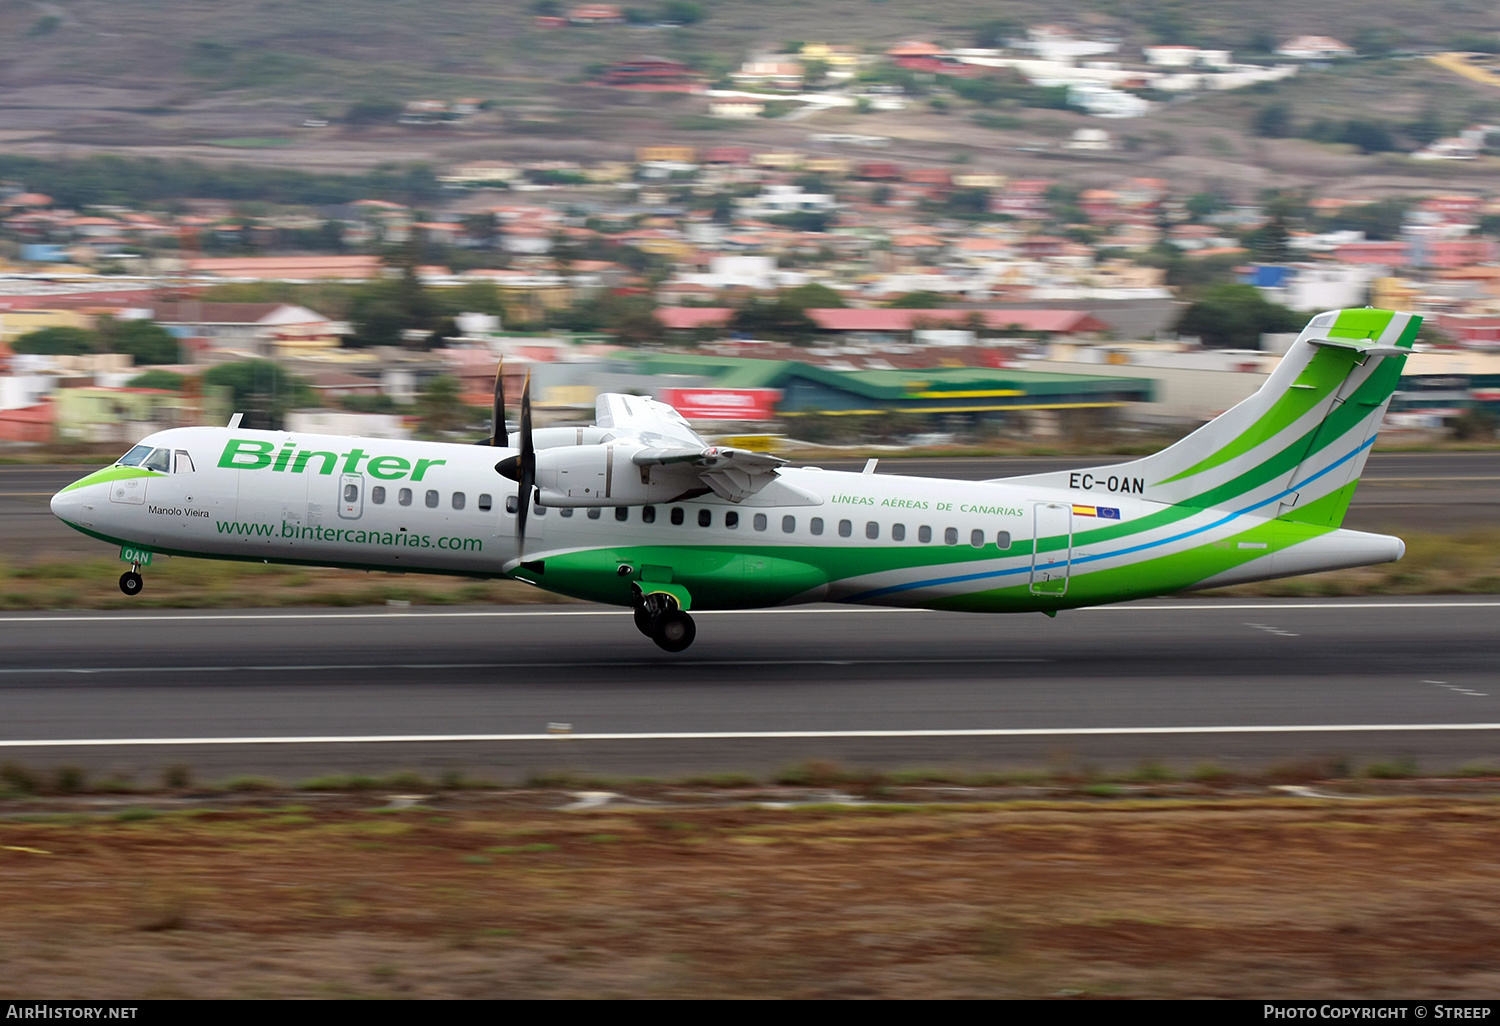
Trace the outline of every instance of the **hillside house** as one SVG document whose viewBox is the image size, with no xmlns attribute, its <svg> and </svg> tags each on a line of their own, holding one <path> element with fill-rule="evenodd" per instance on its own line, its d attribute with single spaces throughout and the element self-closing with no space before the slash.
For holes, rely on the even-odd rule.
<svg viewBox="0 0 1500 1026">
<path fill-rule="evenodd" d="M 1352 57 L 1356 54 L 1355 49 L 1334 38 L 1314 35 L 1304 35 L 1286 41 L 1274 52 L 1279 56 L 1300 60 L 1321 61 Z"/>
<path fill-rule="evenodd" d="M 612 86 L 679 84 L 690 82 L 694 77 L 689 67 L 680 62 L 657 56 L 642 56 L 614 64 L 607 68 L 601 78 L 604 83 Z"/>
<path fill-rule="evenodd" d="M 615 5 L 599 4 L 580 5 L 569 9 L 566 16 L 569 23 L 573 25 L 584 26 L 617 25 L 624 23 L 626 19 L 621 8 Z"/>
</svg>

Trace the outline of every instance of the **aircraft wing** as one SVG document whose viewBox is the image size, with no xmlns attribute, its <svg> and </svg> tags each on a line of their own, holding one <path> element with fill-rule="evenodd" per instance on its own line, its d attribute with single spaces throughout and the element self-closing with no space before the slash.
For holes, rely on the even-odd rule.
<svg viewBox="0 0 1500 1026">
<path fill-rule="evenodd" d="M 640 467 L 670 467 L 677 473 L 695 473 L 702 485 L 723 499 L 738 502 L 760 490 L 774 478 L 785 460 L 767 454 L 710 445 L 696 433 L 672 406 L 646 397 L 608 393 L 599 395 L 596 404 L 597 426 L 610 430 L 616 442 L 635 441 L 642 447 L 631 454 L 631 462 Z"/>
<path fill-rule="evenodd" d="M 667 448 L 706 448 L 707 444 L 690 426 L 677 410 L 670 405 L 647 397 L 613 393 L 605 393 L 598 396 L 596 402 L 596 423 L 598 427 L 612 430 L 616 438 L 630 438 L 649 446 L 659 446 Z"/>
</svg>

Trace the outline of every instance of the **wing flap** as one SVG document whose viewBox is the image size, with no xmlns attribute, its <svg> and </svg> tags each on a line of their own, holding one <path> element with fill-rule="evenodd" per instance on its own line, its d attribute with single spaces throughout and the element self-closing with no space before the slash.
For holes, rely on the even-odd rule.
<svg viewBox="0 0 1500 1026">
<path fill-rule="evenodd" d="M 696 470 L 701 481 L 718 496 L 728 501 L 739 502 L 758 491 L 776 477 L 778 471 L 787 461 L 769 454 L 726 448 L 704 446 L 696 448 L 642 448 L 631 455 L 631 462 L 640 467 L 663 466 L 685 466 Z"/>
</svg>

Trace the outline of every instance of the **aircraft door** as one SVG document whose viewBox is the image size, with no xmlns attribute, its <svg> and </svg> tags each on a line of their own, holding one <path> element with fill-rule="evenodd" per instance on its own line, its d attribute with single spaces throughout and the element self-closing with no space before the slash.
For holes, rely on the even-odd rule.
<svg viewBox="0 0 1500 1026">
<path fill-rule="evenodd" d="M 1034 504 L 1033 550 L 1030 581 L 1030 590 L 1034 595 L 1065 596 L 1068 587 L 1072 552 L 1072 505 L 1067 503 L 1047 502 Z"/>
<path fill-rule="evenodd" d="M 358 520 L 362 514 L 364 492 L 365 488 L 363 474 L 357 473 L 344 473 L 340 477 L 338 514 L 341 519 Z"/>
</svg>

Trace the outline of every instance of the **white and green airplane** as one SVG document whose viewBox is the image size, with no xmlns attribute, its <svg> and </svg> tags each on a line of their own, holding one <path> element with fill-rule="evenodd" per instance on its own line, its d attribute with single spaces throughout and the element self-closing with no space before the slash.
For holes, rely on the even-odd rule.
<svg viewBox="0 0 1500 1026">
<path fill-rule="evenodd" d="M 1054 616 L 1059 610 L 1400 559 L 1405 545 L 1399 538 L 1341 529 L 1342 520 L 1420 325 L 1420 317 L 1371 308 L 1319 313 L 1311 321 L 1258 392 L 1181 441 L 1146 459 L 977 483 L 791 468 L 774 456 L 708 445 L 670 405 L 630 395 L 601 395 L 595 427 L 531 429 L 529 386 L 522 405 L 519 445 L 509 445 L 497 387 L 496 432 L 488 447 L 245 430 L 236 426 L 179 428 L 151 434 L 114 464 L 66 487 L 51 500 L 53 513 L 80 532 L 121 547 L 123 592 L 137 594 L 153 554 L 516 579 L 582 599 L 633 607 L 638 628 L 668 652 L 686 649 L 697 633 L 689 612 L 827 601 L 977 612 L 1041 612 Z"/>
</svg>

